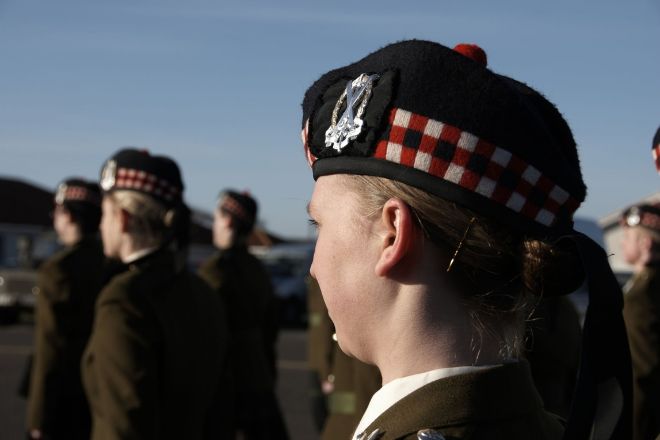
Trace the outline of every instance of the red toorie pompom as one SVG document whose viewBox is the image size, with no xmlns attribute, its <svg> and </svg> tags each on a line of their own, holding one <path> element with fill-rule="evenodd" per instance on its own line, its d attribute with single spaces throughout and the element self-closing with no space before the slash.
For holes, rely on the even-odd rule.
<svg viewBox="0 0 660 440">
<path fill-rule="evenodd" d="M 484 66 L 487 66 L 487 56 L 484 50 L 477 45 L 473 44 L 460 43 L 455 46 L 454 49 L 457 52 L 463 55 Z"/>
</svg>

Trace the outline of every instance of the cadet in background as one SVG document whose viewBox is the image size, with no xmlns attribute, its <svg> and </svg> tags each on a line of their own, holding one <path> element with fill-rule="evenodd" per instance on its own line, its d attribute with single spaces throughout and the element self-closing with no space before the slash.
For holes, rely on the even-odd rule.
<svg viewBox="0 0 660 440">
<path fill-rule="evenodd" d="M 633 440 L 646 440 L 655 439 L 660 433 L 660 203 L 642 204 L 631 207 L 624 211 L 622 221 L 624 232 L 622 247 L 624 260 L 633 266 L 634 275 L 624 287 L 624 316 L 628 332 L 633 368 L 633 395 L 634 399 L 633 422 Z"/>
<path fill-rule="evenodd" d="M 34 439 L 88 439 L 90 431 L 90 417 L 88 404 L 82 387 L 80 365 L 82 354 L 91 332 L 95 301 L 101 287 L 104 259 L 101 244 L 98 238 L 98 229 L 101 216 L 101 196 L 98 184 L 73 177 L 64 181 L 59 185 L 55 194 L 53 216 L 53 225 L 59 241 L 65 247 L 43 263 L 38 272 L 38 294 L 35 314 L 34 353 L 31 374 L 27 411 L 28 437 Z"/>
<path fill-rule="evenodd" d="M 221 300 L 203 281 L 183 268 L 171 246 L 182 241 L 179 223 L 188 221 L 183 199 L 183 184 L 177 163 L 166 156 L 153 156 L 144 150 L 122 149 L 104 164 L 100 181 L 103 192 L 101 230 L 105 255 L 122 261 L 125 270 L 115 275 L 101 292 L 97 301 L 93 331 L 83 358 L 83 381 L 92 411 L 92 440 L 147 439 L 192 439 L 228 438 L 228 395 L 223 378 L 227 360 L 227 335 L 225 310 Z"/>
<path fill-rule="evenodd" d="M 227 189 L 220 194 L 214 214 L 213 237 L 214 244 L 220 251 L 203 263 L 199 270 L 199 274 L 223 300 L 227 306 L 229 323 L 230 343 L 229 353 L 234 390 L 235 432 L 246 440 L 259 439 L 287 439 L 288 435 L 275 393 L 276 362 L 275 347 L 278 329 L 276 300 L 269 275 L 260 261 L 248 252 L 247 240 L 254 227 L 257 216 L 257 202 L 248 194 Z"/>
</svg>

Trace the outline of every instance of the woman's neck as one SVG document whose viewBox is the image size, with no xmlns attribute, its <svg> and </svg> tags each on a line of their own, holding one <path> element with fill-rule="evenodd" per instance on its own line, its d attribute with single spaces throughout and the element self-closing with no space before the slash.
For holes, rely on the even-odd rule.
<svg viewBox="0 0 660 440">
<path fill-rule="evenodd" d="M 443 368 L 477 365 L 490 365 L 503 363 L 499 353 L 499 343 L 491 337 L 484 335 L 482 341 L 475 341 L 476 336 L 470 324 L 469 315 L 460 301 L 451 301 L 455 296 L 446 291 L 425 292 L 422 286 L 403 286 L 399 301 L 382 332 L 382 346 L 374 351 L 373 361 L 380 370 L 384 384 L 398 378 Z"/>
<path fill-rule="evenodd" d="M 126 263 L 136 259 L 135 256 L 138 255 L 138 258 L 152 251 L 159 246 L 155 243 L 140 243 L 133 240 L 128 237 L 120 244 L 119 255 L 121 261 Z"/>
</svg>

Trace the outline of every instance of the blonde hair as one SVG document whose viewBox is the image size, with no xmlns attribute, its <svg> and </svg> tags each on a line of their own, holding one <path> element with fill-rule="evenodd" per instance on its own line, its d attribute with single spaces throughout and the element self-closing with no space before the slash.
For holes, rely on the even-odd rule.
<svg viewBox="0 0 660 440">
<path fill-rule="evenodd" d="M 172 210 L 168 210 L 164 205 L 147 195 L 135 191 L 121 190 L 117 190 L 107 195 L 114 201 L 118 208 L 123 209 L 131 215 L 131 220 L 128 231 L 137 246 L 144 247 L 160 246 L 165 240 L 172 222 Z"/>
<path fill-rule="evenodd" d="M 460 250 L 448 275 L 458 287 L 470 319 L 472 331 L 472 349 L 476 361 L 482 348 L 484 337 L 497 341 L 501 358 L 516 358 L 523 352 L 525 339 L 525 322 L 544 293 L 569 293 L 578 287 L 582 277 L 576 255 L 539 240 L 529 239 L 518 232 L 495 221 L 414 187 L 385 178 L 360 175 L 345 175 L 345 184 L 361 197 L 364 216 L 378 216 L 384 204 L 389 198 L 399 198 L 409 206 L 426 237 L 446 253 L 448 262 L 460 244 Z M 560 282 L 549 282 L 560 273 Z M 444 266 L 437 269 L 444 272 L 448 268 Z"/>
</svg>

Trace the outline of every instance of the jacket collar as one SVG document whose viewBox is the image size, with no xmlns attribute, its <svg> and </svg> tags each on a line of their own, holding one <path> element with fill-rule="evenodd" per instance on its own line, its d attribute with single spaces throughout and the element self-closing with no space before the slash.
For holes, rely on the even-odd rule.
<svg viewBox="0 0 660 440">
<path fill-rule="evenodd" d="M 519 417 L 542 410 L 542 402 L 534 387 L 529 366 L 524 360 L 481 371 L 450 377 L 433 382 L 410 394 L 388 409 L 367 428 L 362 438 L 367 439 L 378 428 L 383 434 L 382 439 L 394 439 L 413 434 L 424 428 L 439 428 L 489 422 Z"/>
</svg>

